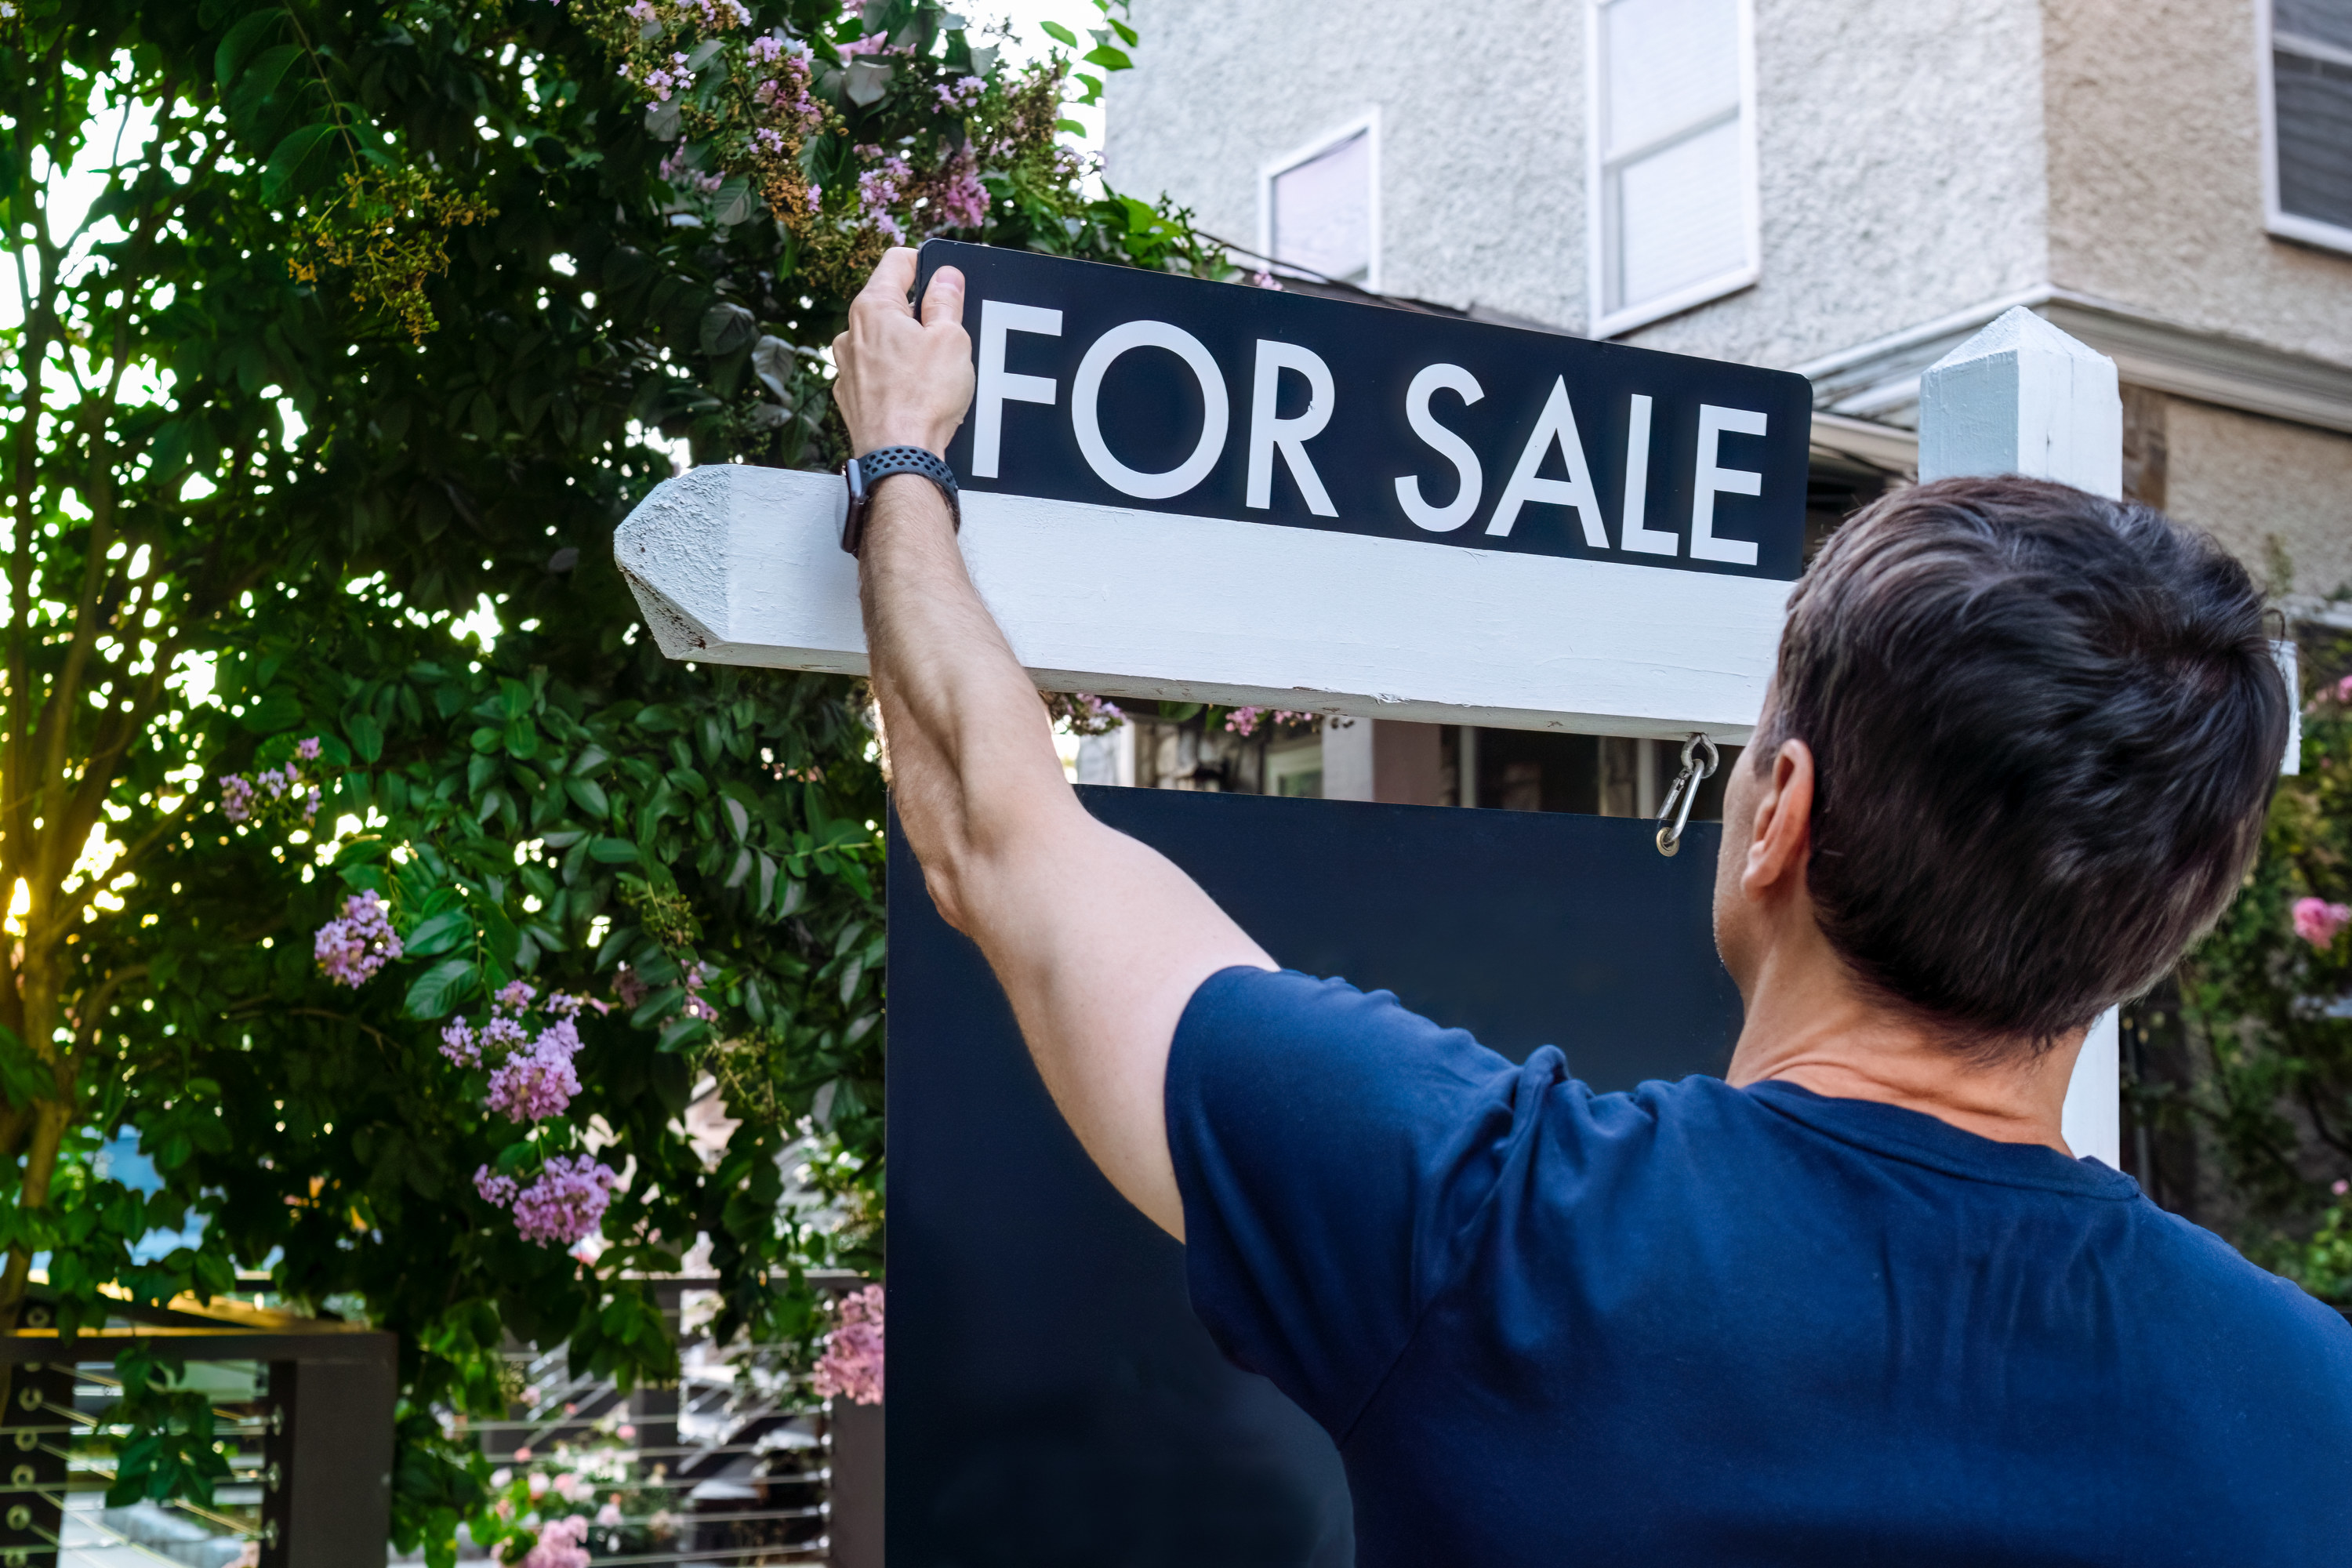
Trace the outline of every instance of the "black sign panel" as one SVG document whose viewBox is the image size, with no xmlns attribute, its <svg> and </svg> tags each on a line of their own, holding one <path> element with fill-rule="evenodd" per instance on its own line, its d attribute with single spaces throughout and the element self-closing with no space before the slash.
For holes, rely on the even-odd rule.
<svg viewBox="0 0 2352 1568">
<path fill-rule="evenodd" d="M 944 264 L 962 270 L 979 384 L 972 410 L 946 455 L 967 489 L 1469 547 L 1793 581 L 1801 572 L 1811 384 L 1790 374 L 1465 320 L 934 239 L 920 249 L 921 281 Z"/>
<path fill-rule="evenodd" d="M 891 1568 L 1345 1568 L 1354 1559 L 1350 1509 L 1340 1458 L 1325 1434 L 1268 1384 L 1225 1363 L 1189 1310 L 1182 1249 L 1110 1188 L 1055 1110 L 981 952 L 938 917 L 894 814 L 889 824 L 887 1559 Z M 1095 816 L 1166 854 L 1283 963 L 1394 991 L 1404 1004 L 1522 1060 L 1538 1044 L 1558 1043 L 1576 1075 L 1600 1089 L 1724 1068 L 1739 1025 L 1739 998 L 1714 953 L 1708 916 L 1719 826 L 1693 823 L 1683 855 L 1662 860 L 1647 820 L 1112 788 L 1079 789 Z"/>
</svg>

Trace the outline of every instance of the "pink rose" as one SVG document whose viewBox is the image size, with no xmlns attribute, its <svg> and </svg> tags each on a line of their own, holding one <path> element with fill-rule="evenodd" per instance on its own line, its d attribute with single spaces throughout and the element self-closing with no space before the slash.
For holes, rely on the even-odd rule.
<svg viewBox="0 0 2352 1568">
<path fill-rule="evenodd" d="M 2352 921 L 2352 906 L 2329 902 L 2315 897 L 2307 897 L 2296 901 L 2291 912 L 2295 933 L 2319 950 L 2328 948 L 2347 923 Z"/>
</svg>

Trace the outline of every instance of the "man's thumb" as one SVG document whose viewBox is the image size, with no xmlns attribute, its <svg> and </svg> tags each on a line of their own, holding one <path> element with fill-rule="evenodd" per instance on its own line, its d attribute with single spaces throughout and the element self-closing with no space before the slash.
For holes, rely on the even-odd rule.
<svg viewBox="0 0 2352 1568">
<path fill-rule="evenodd" d="M 965 279 L 960 270 L 951 267 L 941 267 L 931 279 L 922 300 L 922 319 L 926 326 L 961 325 L 965 294 Z"/>
</svg>

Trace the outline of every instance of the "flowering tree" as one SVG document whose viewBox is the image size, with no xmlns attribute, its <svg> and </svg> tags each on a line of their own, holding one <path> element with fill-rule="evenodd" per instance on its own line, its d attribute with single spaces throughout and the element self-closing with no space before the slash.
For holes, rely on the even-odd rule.
<svg viewBox="0 0 2352 1568">
<path fill-rule="evenodd" d="M 486 1542 L 508 1531 L 477 1458 L 440 1441 L 435 1407 L 501 1411 L 509 1333 L 626 1381 L 674 1373 L 677 1352 L 642 1279 L 702 1247 L 724 1289 L 718 1332 L 811 1346 L 829 1321 L 802 1278 L 812 1264 L 879 1265 L 882 784 L 859 691 L 838 679 L 680 667 L 657 656 L 610 560 L 610 529 L 686 444 L 696 458 L 829 466 L 842 456 L 820 359 L 866 257 L 935 232 L 1217 276 L 1223 260 L 1167 209 L 1095 194 L 1053 133 L 1065 93 L 1098 91 L 1065 58 L 1017 69 L 931 3 L 723 4 L 410 0 L 361 6 L 87 0 L 0 14 L 12 247 L 26 302 L 6 363 L 7 679 L 0 689 L 0 886 L 11 898 L 0 962 L 1 1318 L 15 1321 L 38 1256 L 68 1330 L 100 1316 L 110 1281 L 151 1300 L 226 1290 L 237 1269 L 267 1268 L 280 1296 L 365 1314 L 403 1339 L 396 1534 L 446 1560 L 461 1515 Z M 201 1496 L 217 1472 L 208 1435 L 144 1369 L 153 1416 L 121 1483 Z M 698 1082 L 716 1084 L 737 1127 L 709 1169 L 676 1120 Z M 163 1184 L 133 1191 L 96 1158 L 115 1133 L 136 1134 Z M 788 1149 L 833 1205 L 824 1224 L 780 1209 Z M 1087 58 L 1116 69 L 1134 37 L 1108 16 Z M 142 1239 L 194 1223 L 199 1239 L 159 1253 Z"/>
<path fill-rule="evenodd" d="M 2301 772 L 2280 782 L 2255 870 L 2217 929 L 2181 966 L 2179 1008 L 2201 1056 L 2198 1082 L 2185 1086 L 2141 1084 L 2135 1090 L 2143 1115 L 2199 1132 L 2219 1153 L 2236 1196 L 2236 1211 L 2213 1215 L 2246 1252 L 2339 1305 L 2352 1306 L 2352 678 L 2321 687 L 2305 706 Z M 2306 649 L 2305 661 L 2344 666 L 2352 647 Z M 2163 1027 L 2160 1002 L 2140 1008 L 2142 1027 Z"/>
</svg>

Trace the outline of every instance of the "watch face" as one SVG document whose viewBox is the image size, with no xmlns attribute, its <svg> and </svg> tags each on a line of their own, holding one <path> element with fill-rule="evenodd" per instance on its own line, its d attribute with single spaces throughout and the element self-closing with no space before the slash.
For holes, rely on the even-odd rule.
<svg viewBox="0 0 2352 1568">
<path fill-rule="evenodd" d="M 866 491 L 865 479 L 860 460 L 853 457 L 845 465 L 845 473 L 850 495 L 854 503 L 863 500 Z"/>
</svg>

